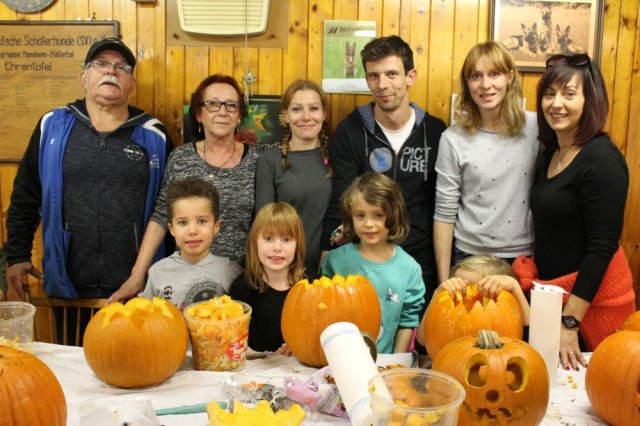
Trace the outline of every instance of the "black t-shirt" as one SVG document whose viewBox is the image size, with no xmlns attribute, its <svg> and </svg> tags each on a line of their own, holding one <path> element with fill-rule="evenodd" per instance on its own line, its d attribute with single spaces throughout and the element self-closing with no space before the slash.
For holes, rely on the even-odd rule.
<svg viewBox="0 0 640 426">
<path fill-rule="evenodd" d="M 247 285 L 244 272 L 238 276 L 232 284 L 230 291 L 230 295 L 232 299 L 242 301 L 248 304 L 252 307 L 252 311 L 249 332 L 249 344 L 250 348 L 256 351 L 276 351 L 284 342 L 281 330 L 281 316 L 283 305 L 289 290 L 283 291 L 274 290 L 270 286 L 262 293 L 255 289 L 251 288 Z"/>
</svg>

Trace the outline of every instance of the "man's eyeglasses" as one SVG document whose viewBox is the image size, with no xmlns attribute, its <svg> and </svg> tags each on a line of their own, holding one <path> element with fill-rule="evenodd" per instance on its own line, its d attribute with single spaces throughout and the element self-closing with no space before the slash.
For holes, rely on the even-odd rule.
<svg viewBox="0 0 640 426">
<path fill-rule="evenodd" d="M 227 112 L 233 113 L 238 112 L 239 108 L 239 102 L 235 101 L 226 101 L 210 100 L 208 101 L 203 101 L 201 105 L 209 112 L 218 112 L 223 105 Z"/>
<path fill-rule="evenodd" d="M 585 54 L 577 54 L 568 56 L 560 54 L 556 54 L 551 56 L 546 59 L 546 69 L 551 67 L 560 60 L 564 58 L 566 59 L 568 64 L 579 67 L 587 67 L 591 71 L 591 65 L 589 56 Z"/>
<path fill-rule="evenodd" d="M 120 63 L 115 63 L 107 60 L 101 59 L 96 59 L 89 62 L 88 66 L 93 67 L 96 71 L 103 72 L 107 71 L 112 66 L 116 72 L 120 74 L 128 74 L 132 73 L 133 68 L 131 65 Z"/>
</svg>

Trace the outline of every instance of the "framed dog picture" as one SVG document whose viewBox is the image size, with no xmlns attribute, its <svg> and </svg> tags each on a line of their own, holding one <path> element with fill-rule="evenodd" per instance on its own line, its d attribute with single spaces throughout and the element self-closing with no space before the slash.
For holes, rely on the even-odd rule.
<svg viewBox="0 0 640 426">
<path fill-rule="evenodd" d="M 587 53 L 595 63 L 599 63 L 600 50 L 602 34 L 602 20 L 604 0 L 582 0 L 578 1 L 558 0 L 492 0 L 490 4 L 490 39 L 502 42 L 513 54 L 519 71 L 527 71 L 540 72 L 544 71 L 546 58 L 556 54 L 571 55 L 581 53 Z"/>
</svg>

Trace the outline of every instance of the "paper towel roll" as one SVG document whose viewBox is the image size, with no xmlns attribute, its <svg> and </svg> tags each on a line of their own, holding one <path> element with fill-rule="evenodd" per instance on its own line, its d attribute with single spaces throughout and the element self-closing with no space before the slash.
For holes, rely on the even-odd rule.
<svg viewBox="0 0 640 426">
<path fill-rule="evenodd" d="M 371 417 L 370 396 L 368 390 L 368 381 L 379 372 L 372 358 L 368 347 L 365 343 L 357 326 L 347 322 L 338 322 L 329 326 L 321 333 L 320 340 L 331 371 L 341 395 L 352 424 L 356 426 L 371 425 Z"/>
<path fill-rule="evenodd" d="M 563 294 L 566 292 L 560 287 L 552 285 L 544 285 L 534 282 L 534 286 L 531 291 L 530 323 L 529 330 L 529 344 L 532 346 L 540 353 L 546 364 L 549 375 L 549 380 L 550 388 L 556 387 L 556 380 L 558 365 L 560 341 L 562 306 Z"/>
</svg>

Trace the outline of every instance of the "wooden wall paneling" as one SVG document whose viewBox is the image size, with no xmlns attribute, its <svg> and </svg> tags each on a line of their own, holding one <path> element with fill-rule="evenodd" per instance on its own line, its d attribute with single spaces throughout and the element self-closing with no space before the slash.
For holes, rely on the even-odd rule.
<svg viewBox="0 0 640 426">
<path fill-rule="evenodd" d="M 430 113 L 434 113 L 430 109 L 429 94 L 429 76 L 430 72 L 429 68 L 430 52 L 433 45 L 430 40 L 431 22 L 431 2 L 428 0 L 411 0 L 411 9 L 410 36 L 407 41 L 410 45 L 414 54 L 414 66 L 417 71 L 417 80 L 411 88 L 410 93 L 411 100 Z"/>
<path fill-rule="evenodd" d="M 88 17 L 101 21 L 106 20 L 104 21 L 113 20 L 113 5 L 112 1 L 98 0 L 89 0 L 88 5 Z"/>
<path fill-rule="evenodd" d="M 183 89 L 182 98 L 180 101 L 180 117 L 181 129 L 183 124 L 184 117 L 182 105 L 190 103 L 191 95 L 195 90 L 201 81 L 209 75 L 209 62 L 210 48 L 205 46 L 197 46 L 189 47 L 184 47 L 184 58 Z M 179 144 L 184 143 L 184 133 L 182 130 Z M 174 139 L 174 147 L 179 143 Z M 176 103 L 176 108 L 179 106 Z"/>
<path fill-rule="evenodd" d="M 54 2 L 51 6 L 46 8 L 45 10 L 40 13 L 40 19 L 43 20 L 50 21 L 57 20 L 61 20 L 65 19 L 64 2 L 57 1 L 59 2 Z"/>
<path fill-rule="evenodd" d="M 525 110 L 536 112 L 536 90 L 538 82 L 540 78 L 541 74 L 535 73 L 522 73 L 521 76 L 523 89 L 523 93 L 526 100 Z"/>
<path fill-rule="evenodd" d="M 428 109 L 430 113 L 447 121 L 449 115 L 451 90 L 453 49 L 453 34 L 455 10 L 455 3 L 443 0 L 439 0 L 432 3 L 431 18 L 431 26 L 429 38 L 430 47 L 429 52 L 428 82 L 429 88 Z"/>
<path fill-rule="evenodd" d="M 30 21 L 36 21 L 40 20 L 39 14 L 29 14 L 18 12 L 16 12 L 16 18 L 17 20 Z"/>
<path fill-rule="evenodd" d="M 15 11 L 11 9 L 5 4 L 1 2 L 0 3 L 0 20 L 10 20 L 12 21 L 17 20 L 17 15 Z"/>
<path fill-rule="evenodd" d="M 307 45 L 306 78 L 316 82 L 321 83 L 322 79 L 323 53 L 323 41 L 324 21 L 332 19 L 352 19 L 350 18 L 342 18 L 340 15 L 346 7 L 349 2 L 348 0 L 335 0 L 335 9 L 333 1 L 325 1 L 317 2 L 311 0 L 309 4 Z M 357 11 L 353 16 L 355 20 L 357 16 Z M 344 5 L 339 4 L 344 2 Z"/>
<path fill-rule="evenodd" d="M 603 30 L 601 46 L 600 66 L 608 93 L 611 101 L 611 96 L 613 93 L 614 83 L 616 72 L 616 61 L 602 59 L 615 58 L 618 53 L 617 47 L 618 43 L 618 36 L 620 17 L 620 5 L 621 1 L 613 0 L 606 0 L 605 3 L 603 21 Z M 605 130 L 609 132 L 612 118 L 609 113 L 606 129 Z"/>
<path fill-rule="evenodd" d="M 155 8 L 147 7 L 139 7 L 137 14 L 137 47 L 136 58 L 137 62 L 136 69 L 137 106 L 147 112 L 157 117 L 158 112 L 154 107 L 154 101 L 156 93 L 156 85 L 162 85 L 164 88 L 164 82 L 162 78 L 157 78 L 156 71 L 159 71 L 165 67 L 160 68 L 156 63 L 155 46 L 155 42 L 157 34 L 155 30 L 156 22 Z"/>
<path fill-rule="evenodd" d="M 332 128 L 336 128 L 340 121 L 341 121 L 356 107 L 355 95 L 349 94 L 335 94 L 331 96 L 331 111 L 329 119 Z M 333 5 L 333 19 L 340 20 L 358 20 L 358 0 L 334 0 Z M 364 44 L 360 44 L 355 47 L 358 52 L 363 49 Z M 320 32 L 318 43 L 322 43 L 322 32 Z M 317 68 L 322 68 L 321 57 Z M 311 19 L 310 26 L 311 28 Z"/>
<path fill-rule="evenodd" d="M 247 75 L 250 70 L 255 77 L 259 67 L 259 61 L 258 48 L 247 48 L 243 47 L 234 47 L 234 62 L 233 75 L 236 80 L 245 93 L 254 94 L 258 94 L 258 84 L 257 80 L 252 84 L 245 85 L 243 80 Z"/>
<path fill-rule="evenodd" d="M 164 53 L 166 48 L 166 22 L 165 15 L 166 0 L 156 0 L 157 7 L 154 10 L 154 16 L 149 18 L 154 20 L 154 28 L 153 51 L 147 46 L 142 46 L 142 50 L 145 55 L 152 55 L 154 66 L 154 82 L 153 109 L 149 111 L 164 123 L 166 115 L 164 94 L 166 83 L 166 66 L 165 59 L 166 57 Z"/>
<path fill-rule="evenodd" d="M 629 118 L 629 102 L 631 86 L 632 68 L 634 59 L 633 55 L 637 29 L 635 24 L 638 16 L 637 0 L 623 2 L 621 6 L 618 35 L 618 44 L 617 48 L 618 54 L 615 58 L 616 66 L 616 74 L 613 89 L 609 94 L 611 107 L 610 114 L 611 120 L 610 133 L 611 137 L 615 144 L 619 146 L 624 153 L 627 147 L 627 130 Z"/>
<path fill-rule="evenodd" d="M 478 13 L 476 0 L 456 0 L 455 9 L 453 47 L 451 93 L 460 93 L 461 89 L 459 81 L 459 76 L 465 59 L 469 51 L 478 41 L 478 23 L 477 19 Z"/>
<path fill-rule="evenodd" d="M 400 6 L 401 0 L 384 0 L 383 3 L 382 31 L 382 36 L 396 35 L 400 35 Z"/>
<path fill-rule="evenodd" d="M 383 7 L 383 0 L 358 0 L 358 19 L 365 21 L 375 21 L 378 23 L 376 28 L 377 36 L 381 36 L 381 29 L 379 23 L 382 19 Z M 363 105 L 369 103 L 372 99 L 370 94 L 363 94 L 361 95 L 356 95 L 354 99 L 354 104 L 357 106 Z M 362 50 L 362 48 L 358 48 L 358 52 Z M 350 110 L 345 113 L 348 114 Z"/>
<path fill-rule="evenodd" d="M 10 202 L 10 198 L 13 188 L 13 182 L 18 168 L 18 164 L 0 164 L 0 198 L 1 216 L 0 233 L 1 231 L 0 240 L 0 245 L 3 245 L 7 238 L 6 225 L 6 220 L 7 212 Z"/>
<path fill-rule="evenodd" d="M 185 48 L 177 46 L 178 47 L 167 47 L 166 54 L 166 82 L 164 98 L 166 111 L 164 123 L 175 147 L 183 143 L 183 125 L 182 121 L 183 113 L 183 104 L 186 91 L 185 88 L 185 77 L 184 73 L 185 65 Z"/>
<path fill-rule="evenodd" d="M 383 0 L 358 0 L 358 20 L 377 21 L 376 31 L 378 37 L 382 35 L 382 28 L 381 23 L 383 19 Z"/>
<path fill-rule="evenodd" d="M 286 49 L 283 55 L 283 79 L 282 86 L 286 87 L 295 80 L 306 78 L 307 72 L 307 48 L 308 30 L 309 2 L 300 0 L 289 0 L 289 35 Z"/>
<path fill-rule="evenodd" d="M 489 0 L 478 0 L 477 15 L 478 26 L 477 27 L 477 35 L 478 41 L 483 41 L 489 39 L 489 29 L 490 11 Z"/>
<path fill-rule="evenodd" d="M 74 21 L 79 19 L 82 20 L 86 20 L 90 19 L 89 10 L 89 0 L 77 0 L 75 1 L 64 1 L 64 19 Z"/>
<path fill-rule="evenodd" d="M 627 148 L 625 153 L 630 173 L 630 180 L 622 238 L 622 242 L 626 255 L 629 260 L 634 278 L 634 284 L 636 296 L 636 306 L 640 306 L 640 220 L 640 200 L 638 194 L 640 194 L 640 30 L 640 0 L 636 4 L 637 11 L 635 24 L 636 32 L 631 79 L 628 128 L 627 135 Z"/>
<path fill-rule="evenodd" d="M 283 49 L 277 48 L 259 48 L 259 54 L 257 75 L 258 93 L 270 95 L 281 95 L 284 89 L 282 85 L 282 81 Z"/>
<path fill-rule="evenodd" d="M 204 46 L 190 47 L 189 45 L 185 49 L 184 82 L 184 90 L 183 103 L 189 103 L 192 94 L 200 82 L 209 75 L 209 48 Z M 240 80 L 237 81 L 241 84 Z"/>
<path fill-rule="evenodd" d="M 404 40 L 408 40 L 410 36 L 411 8 L 411 0 L 401 0 L 400 9 L 399 27 L 399 31 L 398 35 Z"/>
<path fill-rule="evenodd" d="M 233 75 L 234 53 L 234 47 L 214 47 L 210 47 L 209 60 L 209 75 L 218 74 Z"/>
<path fill-rule="evenodd" d="M 113 13 L 119 23 L 120 38 L 132 51 L 138 60 L 138 49 L 137 42 L 138 38 L 137 27 L 137 4 L 130 0 L 113 0 Z M 130 104 L 137 105 L 137 90 L 133 90 L 129 98 Z"/>
</svg>

